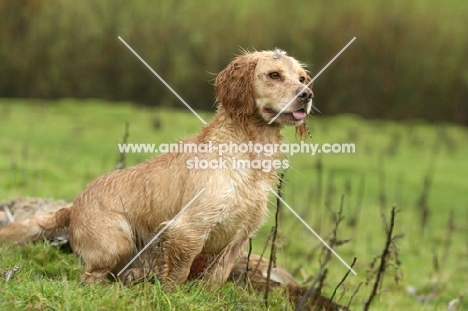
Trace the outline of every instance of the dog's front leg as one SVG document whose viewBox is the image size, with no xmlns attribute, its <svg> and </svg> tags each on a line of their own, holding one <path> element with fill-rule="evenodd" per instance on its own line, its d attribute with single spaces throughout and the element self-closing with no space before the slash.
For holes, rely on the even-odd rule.
<svg viewBox="0 0 468 311">
<path fill-rule="evenodd" d="M 154 259 L 154 270 L 162 282 L 166 290 L 172 290 L 174 283 L 181 284 L 186 281 L 190 272 L 191 265 L 196 256 L 201 252 L 205 241 L 203 235 L 187 226 L 186 224 L 175 222 L 164 231 L 156 243 L 158 243 L 157 250 Z"/>
<path fill-rule="evenodd" d="M 156 276 L 163 284 L 164 289 L 171 292 L 175 284 L 181 284 L 186 281 L 190 272 L 191 265 L 196 256 L 201 252 L 205 241 L 202 234 L 192 229 L 193 227 L 188 225 L 187 221 L 176 221 L 163 231 L 160 235 L 141 255 L 140 260 L 142 267 L 131 268 L 124 272 L 120 278 L 124 284 L 128 284 L 145 279 L 152 275 Z M 161 223 L 160 228 L 164 227 L 167 223 Z"/>
<path fill-rule="evenodd" d="M 238 241 L 233 243 L 229 245 L 219 254 L 212 267 L 205 274 L 203 278 L 211 287 L 211 290 L 215 290 L 222 286 L 225 283 L 234 267 L 240 258 L 244 251 L 246 245 L 248 241 L 248 236 Z"/>
</svg>

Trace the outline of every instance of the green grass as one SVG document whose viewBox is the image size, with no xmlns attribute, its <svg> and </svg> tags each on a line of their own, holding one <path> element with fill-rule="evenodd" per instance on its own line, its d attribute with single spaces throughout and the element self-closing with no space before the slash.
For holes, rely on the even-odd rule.
<svg viewBox="0 0 468 311">
<path fill-rule="evenodd" d="M 372 310 L 446 310 L 448 302 L 460 294 L 467 295 L 468 247 L 467 179 L 468 165 L 466 161 L 468 130 L 451 124 L 433 125 L 421 122 L 403 123 L 368 121 L 349 115 L 327 118 L 316 115 L 308 121 L 315 143 L 355 142 L 357 154 L 317 155 L 297 154 L 288 158 L 293 168 L 286 172 L 284 200 L 303 216 L 320 235 L 325 236 L 333 227 L 332 214 L 340 207 L 340 196 L 344 194 L 344 214 L 346 218 L 338 230 L 338 238 L 351 241 L 335 250 L 349 263 L 357 256 L 356 276 L 350 275 L 345 283 L 346 293 L 341 301 L 345 305 L 360 281 L 364 283 L 353 301 L 352 310 L 360 310 L 370 290 L 370 285 L 365 285 L 368 266 L 382 250 L 385 241 L 380 213 L 381 208 L 388 217 L 391 205 L 396 204 L 400 212 L 397 216 L 395 233 L 405 233 L 405 238 L 398 242 L 403 278 L 397 285 L 393 279 L 393 269 L 389 269 L 380 295 L 373 304 Z M 150 109 L 136 108 L 129 103 L 114 105 L 98 100 L 79 101 L 68 99 L 55 102 L 20 100 L 0 100 L 0 199 L 5 200 L 20 196 L 34 196 L 73 199 L 87 184 L 100 175 L 114 169 L 118 152 L 117 144 L 122 139 L 126 121 L 130 126 L 129 143 L 168 143 L 195 133 L 202 127 L 200 121 L 186 110 Z M 0 279 L 0 304 L 3 310 L 125 310 L 129 309 L 188 310 L 264 310 L 260 295 L 229 284 L 216 293 L 206 292 L 202 286 L 196 286 L 189 291 L 187 284 L 174 294 L 164 294 L 157 285 L 143 283 L 129 288 L 116 284 L 101 286 L 80 286 L 79 281 L 81 267 L 74 255 L 62 253 L 44 242 L 20 247 L 1 245 L 0 276 L 19 262 L 23 266 L 9 283 Z M 318 272 L 319 258 L 312 250 L 321 243 L 286 210 L 280 213 L 278 264 L 295 272 L 296 279 L 303 281 L 312 278 Z M 428 198 L 429 220 L 423 229 L 420 225 L 421 213 L 416 206 L 429 167 L 435 168 Z M 337 259 L 333 258 L 327 266 L 329 270 L 324 293 L 329 296 L 347 270 Z M 437 283 L 439 289 L 433 301 L 422 305 L 406 293 L 405 286 L 415 286 L 422 295 Z M 260 254 L 273 222 L 272 216 L 254 239 L 254 252 Z M 280 292 L 274 292 L 271 301 L 270 310 L 283 310 L 287 306 Z M 132 165 L 153 156 L 149 154 L 127 154 L 127 164 Z M 454 214 L 455 223 L 451 239 L 447 233 L 447 224 L 451 210 Z M 365 184 L 362 206 L 358 209 L 360 181 L 364 176 Z M 285 131 L 287 141 L 295 142 L 292 128 Z M 357 218 L 357 226 L 351 226 L 346 222 L 354 214 Z M 317 168 L 318 161 L 323 165 L 321 180 Z M 438 270 L 435 269 L 433 254 L 437 254 Z M 380 194 L 386 197 L 385 205 L 381 207 Z M 212 116 L 205 112 L 202 117 L 208 121 Z"/>
</svg>

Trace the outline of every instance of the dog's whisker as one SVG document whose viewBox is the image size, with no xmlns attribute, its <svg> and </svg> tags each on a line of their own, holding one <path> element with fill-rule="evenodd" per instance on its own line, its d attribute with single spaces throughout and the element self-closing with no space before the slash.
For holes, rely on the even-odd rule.
<svg viewBox="0 0 468 311">
<path fill-rule="evenodd" d="M 311 107 L 311 112 L 312 114 L 314 109 L 316 111 L 320 113 L 321 113 L 321 112 L 312 102 Z"/>
</svg>

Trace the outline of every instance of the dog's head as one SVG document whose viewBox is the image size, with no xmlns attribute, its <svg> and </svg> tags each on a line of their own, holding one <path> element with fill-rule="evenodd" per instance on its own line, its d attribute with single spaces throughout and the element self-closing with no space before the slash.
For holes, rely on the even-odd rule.
<svg viewBox="0 0 468 311">
<path fill-rule="evenodd" d="M 312 85 L 305 87 L 311 78 L 303 67 L 301 63 L 289 56 L 283 51 L 278 49 L 271 51 L 245 53 L 237 57 L 222 71 L 218 75 L 214 84 L 215 90 L 216 102 L 221 104 L 227 113 L 233 118 L 243 123 L 256 113 L 265 123 L 280 124 L 295 126 L 298 134 L 303 137 L 305 132 L 305 119 L 311 109 L 313 96 Z"/>
</svg>

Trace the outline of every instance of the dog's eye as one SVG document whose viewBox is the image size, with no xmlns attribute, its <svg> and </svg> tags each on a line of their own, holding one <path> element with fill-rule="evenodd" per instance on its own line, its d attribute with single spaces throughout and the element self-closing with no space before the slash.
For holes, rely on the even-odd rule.
<svg viewBox="0 0 468 311">
<path fill-rule="evenodd" d="M 277 72 L 273 72 L 269 74 L 270 78 L 274 79 L 278 79 L 280 78 L 280 74 Z"/>
<path fill-rule="evenodd" d="M 306 79 L 304 78 L 306 77 L 300 77 L 300 80 L 299 78 L 300 83 L 304 83 Z"/>
</svg>

